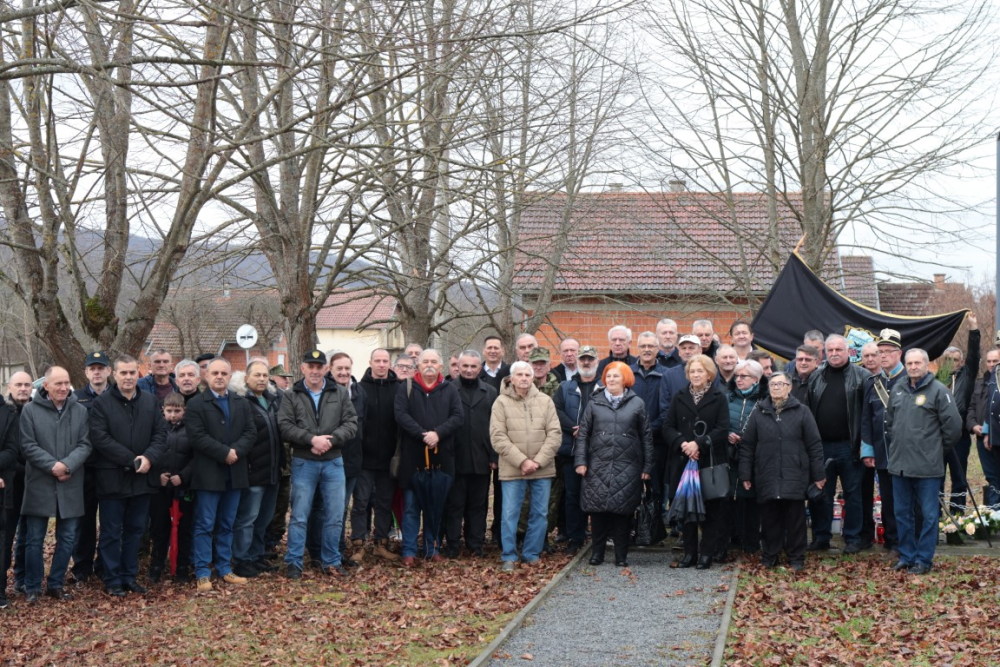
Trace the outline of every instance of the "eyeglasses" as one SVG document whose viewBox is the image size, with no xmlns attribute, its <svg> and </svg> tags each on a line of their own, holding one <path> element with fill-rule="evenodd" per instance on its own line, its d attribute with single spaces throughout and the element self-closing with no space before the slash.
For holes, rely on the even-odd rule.
<svg viewBox="0 0 1000 667">
<path fill-rule="evenodd" d="M 754 376 L 746 374 L 736 374 L 734 379 L 756 379 Z"/>
<path fill-rule="evenodd" d="M 769 382 L 769 386 L 773 387 L 790 386 L 791 386 L 791 383 L 784 381 L 771 381 L 773 382 Z"/>
<path fill-rule="evenodd" d="M 657 349 L 659 347 L 656 345 L 640 345 L 639 344 L 638 349 L 644 350 L 648 349 L 653 350 Z"/>
</svg>

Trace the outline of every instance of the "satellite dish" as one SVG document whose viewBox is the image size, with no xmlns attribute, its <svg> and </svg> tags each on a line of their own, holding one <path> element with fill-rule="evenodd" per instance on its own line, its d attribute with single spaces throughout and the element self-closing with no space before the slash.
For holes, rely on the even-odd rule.
<svg viewBox="0 0 1000 667">
<path fill-rule="evenodd" d="M 258 342 L 258 333 L 255 327 L 249 324 L 244 324 L 239 327 L 236 334 L 237 342 L 240 347 L 249 350 Z"/>
</svg>

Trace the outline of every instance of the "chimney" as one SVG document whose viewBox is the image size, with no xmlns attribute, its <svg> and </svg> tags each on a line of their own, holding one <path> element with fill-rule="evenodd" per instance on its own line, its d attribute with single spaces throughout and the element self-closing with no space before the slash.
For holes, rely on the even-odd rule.
<svg viewBox="0 0 1000 667">
<path fill-rule="evenodd" d="M 623 189 L 623 183 L 608 183 L 608 192 L 616 193 L 620 193 Z"/>
<path fill-rule="evenodd" d="M 942 273 L 934 273 L 934 284 L 935 290 L 942 291 L 945 287 L 946 275 Z"/>
<path fill-rule="evenodd" d="M 685 192 L 686 190 L 686 181 L 679 179 L 673 179 L 668 182 L 670 192 L 676 193 Z"/>
</svg>

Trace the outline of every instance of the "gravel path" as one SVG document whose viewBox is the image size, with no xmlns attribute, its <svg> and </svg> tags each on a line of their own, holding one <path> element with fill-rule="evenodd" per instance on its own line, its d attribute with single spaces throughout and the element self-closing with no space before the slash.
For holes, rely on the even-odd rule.
<svg viewBox="0 0 1000 667">
<path fill-rule="evenodd" d="M 715 566 L 707 571 L 668 568 L 673 555 L 668 551 L 645 551 L 633 549 L 629 556 L 630 568 L 622 570 L 608 563 L 594 568 L 584 560 L 558 586 L 494 654 L 490 667 L 542 665 L 548 667 L 705 666 L 710 664 L 733 566 Z"/>
</svg>

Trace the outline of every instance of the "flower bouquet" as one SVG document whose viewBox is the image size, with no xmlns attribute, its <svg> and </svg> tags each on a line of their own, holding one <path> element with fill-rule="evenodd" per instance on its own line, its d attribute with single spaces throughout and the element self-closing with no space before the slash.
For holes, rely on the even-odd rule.
<svg viewBox="0 0 1000 667">
<path fill-rule="evenodd" d="M 943 517 L 939 523 L 939 530 L 944 533 L 947 544 L 962 544 L 962 533 L 969 537 L 982 540 L 991 534 L 996 534 L 1000 528 L 1000 511 L 986 506 L 980 506 L 977 514 L 976 510 L 967 511 L 964 515 L 952 517 Z"/>
</svg>

